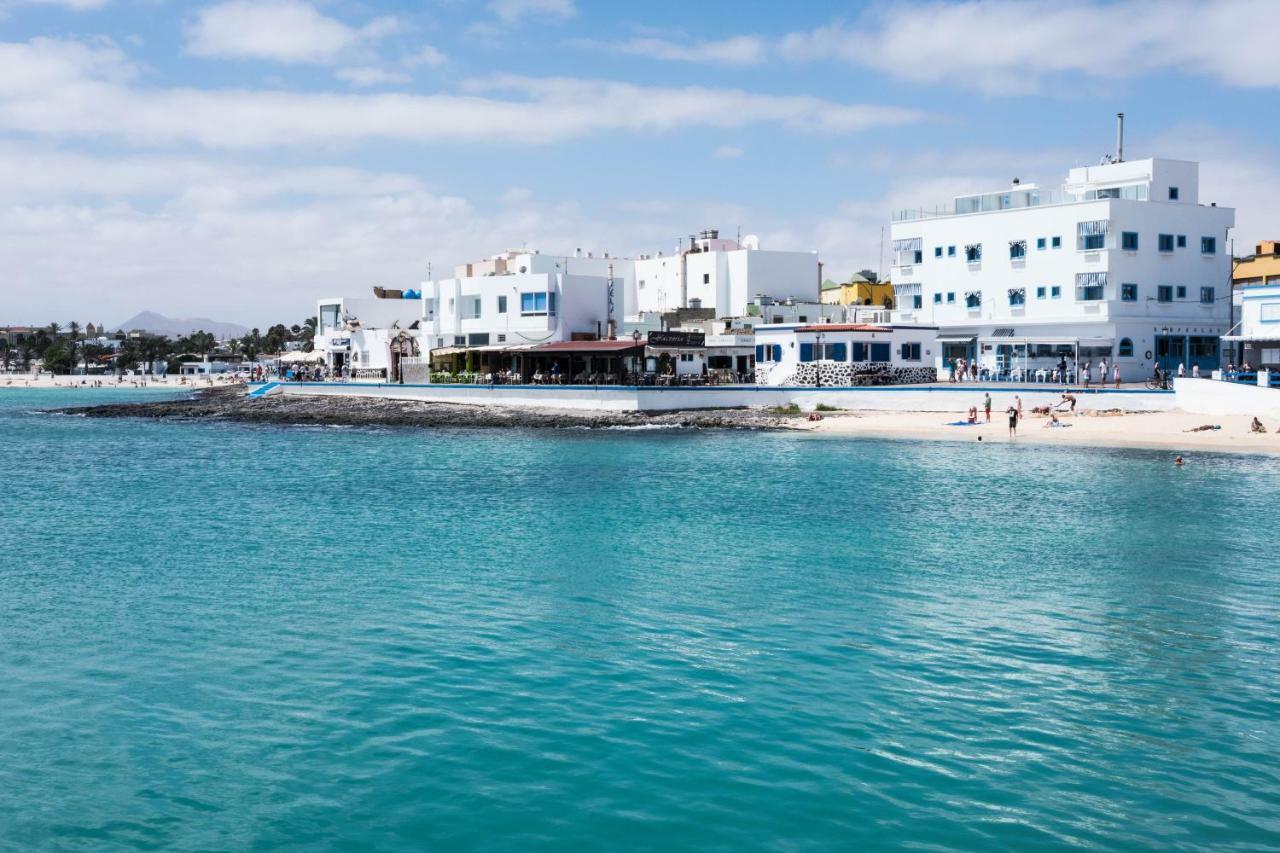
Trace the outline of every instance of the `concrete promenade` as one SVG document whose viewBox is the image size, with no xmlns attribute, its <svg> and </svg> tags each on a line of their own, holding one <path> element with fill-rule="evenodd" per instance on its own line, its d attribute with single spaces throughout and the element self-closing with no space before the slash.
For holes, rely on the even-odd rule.
<svg viewBox="0 0 1280 853">
<path fill-rule="evenodd" d="M 1001 411 L 1019 395 L 1025 408 L 1060 403 L 1064 388 L 1042 384 L 986 383 L 841 388 L 775 387 L 752 385 L 681 387 L 560 385 L 472 385 L 349 383 L 324 382 L 320 383 L 281 383 L 278 393 L 304 395 L 342 395 L 461 404 L 582 410 L 651 411 L 788 406 L 794 403 L 807 411 L 821 404 L 846 410 L 944 412 L 961 412 L 974 405 L 981 408 L 985 394 L 990 393 L 994 408 Z M 1133 411 L 1169 411 L 1175 407 L 1175 393 L 1129 386 L 1118 389 L 1069 389 L 1081 408 Z"/>
</svg>

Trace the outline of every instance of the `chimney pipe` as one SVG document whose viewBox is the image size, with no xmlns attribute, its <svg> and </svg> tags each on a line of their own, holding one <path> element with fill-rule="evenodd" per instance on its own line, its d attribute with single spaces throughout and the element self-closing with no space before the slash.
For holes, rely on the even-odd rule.
<svg viewBox="0 0 1280 853">
<path fill-rule="evenodd" d="M 1124 113 L 1120 112 L 1116 114 L 1117 120 L 1116 151 L 1115 162 L 1123 162 L 1124 122 Z"/>
</svg>

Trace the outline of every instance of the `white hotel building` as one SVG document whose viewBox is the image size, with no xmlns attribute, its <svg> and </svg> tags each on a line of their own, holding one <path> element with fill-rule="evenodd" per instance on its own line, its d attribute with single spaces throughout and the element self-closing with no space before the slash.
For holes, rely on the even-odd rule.
<svg viewBox="0 0 1280 853">
<path fill-rule="evenodd" d="M 942 211 L 899 211 L 892 222 L 895 322 L 938 327 L 937 367 L 942 369 L 961 356 L 995 376 L 1034 377 L 1065 355 L 1068 362 L 1118 364 L 1126 382 L 1146 378 L 1157 364 L 1168 369 L 1199 364 L 1203 372 L 1219 367 L 1219 338 L 1230 326 L 1231 260 L 1226 234 L 1234 224 L 1234 210 L 1199 203 L 1198 163 L 1164 159 L 1147 159 L 1071 169 L 1061 191 L 1017 183 L 1001 191 L 958 197 Z"/>
</svg>

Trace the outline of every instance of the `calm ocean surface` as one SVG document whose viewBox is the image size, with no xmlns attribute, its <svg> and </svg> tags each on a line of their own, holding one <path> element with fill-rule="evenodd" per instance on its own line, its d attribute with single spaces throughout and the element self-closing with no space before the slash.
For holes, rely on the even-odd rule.
<svg viewBox="0 0 1280 853">
<path fill-rule="evenodd" d="M 1280 844 L 1280 460 L 1205 455 L 1178 471 L 1165 453 L 831 440 L 791 435 L 669 432 L 424 432 L 103 421 L 30 414 L 35 407 L 121 399 L 118 392 L 0 392 L 0 849 L 72 849 L 773 848 L 1262 848 Z"/>
</svg>

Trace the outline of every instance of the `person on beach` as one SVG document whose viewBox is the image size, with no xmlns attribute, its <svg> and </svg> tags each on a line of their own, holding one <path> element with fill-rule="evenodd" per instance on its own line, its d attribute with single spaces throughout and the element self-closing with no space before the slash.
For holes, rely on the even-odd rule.
<svg viewBox="0 0 1280 853">
<path fill-rule="evenodd" d="M 1009 435 L 1011 439 L 1016 437 L 1017 424 L 1020 417 L 1020 412 L 1018 408 L 1011 404 L 1007 410 Z"/>
<path fill-rule="evenodd" d="M 1058 364 L 1058 369 L 1059 375 L 1063 384 L 1067 384 L 1067 371 L 1068 367 L 1065 355 L 1062 355 Z"/>
<path fill-rule="evenodd" d="M 1251 433 L 1259 433 L 1266 434 L 1267 430 L 1260 420 L 1255 416 L 1252 421 L 1250 428 Z"/>
<path fill-rule="evenodd" d="M 971 379 L 975 382 L 978 381 L 979 375 L 979 370 L 978 365 L 976 360 L 970 364 Z"/>
<path fill-rule="evenodd" d="M 956 374 L 957 366 L 955 358 L 948 359 L 949 373 L 949 382 L 952 384 L 956 383 Z"/>
<path fill-rule="evenodd" d="M 986 420 L 987 424 L 991 422 L 992 401 L 989 392 L 984 395 L 984 407 Z"/>
<path fill-rule="evenodd" d="M 1074 413 L 1077 403 L 1077 399 L 1074 395 L 1066 393 L 1062 393 L 1062 399 L 1059 405 L 1062 406 L 1069 406 L 1069 412 Z"/>
<path fill-rule="evenodd" d="M 1015 401 L 1018 418 L 1020 421 L 1023 416 L 1023 404 L 1021 400 L 1020 395 L 1015 395 Z"/>
<path fill-rule="evenodd" d="M 968 412 L 968 424 L 975 424 L 978 422 L 977 407 L 975 406 L 971 406 Z"/>
<path fill-rule="evenodd" d="M 1081 379 L 1084 387 L 1087 391 L 1090 381 L 1090 362 L 1086 361 L 1081 371 Z"/>
<path fill-rule="evenodd" d="M 1192 372 L 1192 378 L 1200 378 L 1200 367 L 1198 363 L 1193 365 Z"/>
</svg>

